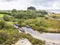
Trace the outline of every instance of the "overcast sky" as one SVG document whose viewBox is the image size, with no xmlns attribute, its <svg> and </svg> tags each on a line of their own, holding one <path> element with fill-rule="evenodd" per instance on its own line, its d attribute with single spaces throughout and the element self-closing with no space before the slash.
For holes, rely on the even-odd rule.
<svg viewBox="0 0 60 45">
<path fill-rule="evenodd" d="M 7 9 L 5 10 L 10 9 L 14 9 L 12 8 L 17 9 L 23 10 L 21 9 L 26 10 L 28 8 L 26 7 L 32 6 L 36 7 L 38 9 L 46 9 L 44 10 L 48 9 L 51 10 L 51 9 L 55 10 L 56 9 L 60 9 L 60 0 L 0 0 L 0 9 Z"/>
</svg>

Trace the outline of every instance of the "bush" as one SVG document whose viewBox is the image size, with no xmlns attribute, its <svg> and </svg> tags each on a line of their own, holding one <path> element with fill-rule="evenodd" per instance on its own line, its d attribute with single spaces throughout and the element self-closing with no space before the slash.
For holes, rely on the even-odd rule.
<svg viewBox="0 0 60 45">
<path fill-rule="evenodd" d="M 4 43 L 8 38 L 8 34 L 4 32 L 0 32 L 0 44 Z"/>
<path fill-rule="evenodd" d="M 41 28 L 40 26 L 38 31 L 46 32 L 46 28 L 41 26 Z"/>
<path fill-rule="evenodd" d="M 0 21 L 0 29 L 4 28 L 5 22 L 4 21 Z"/>
<path fill-rule="evenodd" d="M 56 16 L 51 16 L 54 18 L 56 18 Z"/>
<path fill-rule="evenodd" d="M 11 9 L 13 10 L 10 12 L 15 13 L 18 11 L 16 9 Z"/>
<path fill-rule="evenodd" d="M 45 19 L 50 19 L 47 17 L 45 17 Z"/>
<path fill-rule="evenodd" d="M 3 19 L 6 21 L 10 21 L 11 19 L 8 15 L 4 15 L 6 16 L 3 16 Z"/>
<path fill-rule="evenodd" d="M 46 17 L 44 15 L 40 15 L 39 17 Z"/>
<path fill-rule="evenodd" d="M 4 28 L 7 29 L 13 28 L 13 26 L 11 24 L 5 23 Z"/>
</svg>

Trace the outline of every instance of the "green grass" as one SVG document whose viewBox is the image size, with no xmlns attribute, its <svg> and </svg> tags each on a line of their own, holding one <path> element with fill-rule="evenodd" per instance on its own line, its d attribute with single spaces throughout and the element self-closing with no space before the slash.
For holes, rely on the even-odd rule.
<svg viewBox="0 0 60 45">
<path fill-rule="evenodd" d="M 42 17 L 38 17 L 34 19 L 30 19 L 23 21 L 25 22 L 20 23 L 23 25 L 29 25 L 34 29 L 38 31 L 42 31 L 53 32 L 60 32 L 60 21 L 55 20 L 50 18 L 46 19 L 45 17 L 41 18 Z"/>
<path fill-rule="evenodd" d="M 56 17 L 54 18 L 60 19 L 60 14 L 50 14 L 51 17 Z"/>
<path fill-rule="evenodd" d="M 2 18 L 4 15 L 5 14 L 0 14 L 0 18 Z"/>
</svg>

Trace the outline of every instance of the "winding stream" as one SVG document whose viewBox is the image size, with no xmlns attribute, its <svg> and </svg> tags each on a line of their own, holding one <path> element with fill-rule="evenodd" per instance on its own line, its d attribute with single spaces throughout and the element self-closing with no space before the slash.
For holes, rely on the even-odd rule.
<svg viewBox="0 0 60 45">
<path fill-rule="evenodd" d="M 28 33 L 33 37 L 37 39 L 45 41 L 45 45 L 60 45 L 60 34 L 59 34 L 55 33 L 57 34 L 53 33 L 41 33 L 41 35 L 38 31 L 34 31 L 33 29 L 25 27 L 22 27 L 26 33 Z"/>
</svg>

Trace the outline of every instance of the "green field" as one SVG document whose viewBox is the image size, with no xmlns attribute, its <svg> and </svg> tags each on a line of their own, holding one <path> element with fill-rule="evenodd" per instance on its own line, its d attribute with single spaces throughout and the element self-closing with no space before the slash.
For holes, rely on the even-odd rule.
<svg viewBox="0 0 60 45">
<path fill-rule="evenodd" d="M 0 18 L 1 18 L 6 14 L 0 14 Z"/>
</svg>

